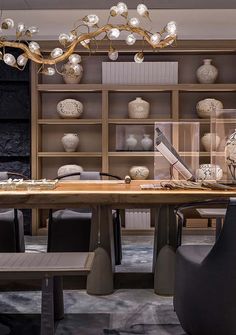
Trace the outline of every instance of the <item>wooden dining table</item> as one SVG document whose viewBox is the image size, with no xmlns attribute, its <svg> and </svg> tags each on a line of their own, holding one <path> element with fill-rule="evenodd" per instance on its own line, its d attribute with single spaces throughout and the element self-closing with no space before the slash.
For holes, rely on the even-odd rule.
<svg viewBox="0 0 236 335">
<path fill-rule="evenodd" d="M 8 207 L 15 208 L 36 208 L 47 209 L 90 207 L 93 212 L 93 248 L 95 249 L 98 245 L 105 250 L 110 261 L 109 265 L 113 271 L 115 264 L 114 259 L 112 209 L 117 208 L 156 208 L 156 218 L 153 259 L 154 285 L 156 293 L 163 294 L 173 294 L 173 278 L 174 274 L 173 263 L 173 255 L 177 247 L 177 227 L 176 220 L 173 209 L 179 204 L 214 199 L 236 197 L 236 189 L 226 190 L 188 190 L 148 189 L 158 181 L 148 180 L 131 181 L 130 185 L 122 181 L 112 181 L 104 180 L 102 181 L 68 181 L 58 182 L 56 188 L 51 190 L 42 190 L 38 189 L 24 190 L 0 190 L 0 207 L 4 208 Z M 146 185 L 144 190 L 141 185 Z M 104 292 L 97 292 L 98 295 Z"/>
</svg>

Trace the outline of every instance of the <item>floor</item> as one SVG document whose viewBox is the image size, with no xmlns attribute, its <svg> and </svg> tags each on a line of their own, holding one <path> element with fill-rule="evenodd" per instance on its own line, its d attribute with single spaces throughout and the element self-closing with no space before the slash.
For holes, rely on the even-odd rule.
<svg viewBox="0 0 236 335">
<path fill-rule="evenodd" d="M 90 296 L 84 291 L 65 291 L 65 318 L 57 324 L 55 335 L 104 335 L 124 335 L 128 334 L 163 335 L 183 335 L 185 334 L 180 325 L 173 309 L 173 301 L 172 297 L 164 297 L 158 296 L 150 289 L 139 289 L 127 290 L 129 289 L 116 290 L 112 295 L 104 296 Z M 41 294 L 40 292 L 2 292 L 0 295 L 0 312 L 5 313 L 0 315 L 0 335 L 23 335 L 39 334 Z M 115 269 L 119 272 L 132 271 L 151 271 L 153 238 L 149 236 L 128 236 L 123 238 L 123 259 L 122 264 Z M 26 236 L 26 252 L 44 252 L 46 249 L 46 237 L 34 237 Z M 215 237 L 211 236 L 184 236 L 183 243 L 197 243 L 206 244 L 213 243 Z"/>
</svg>

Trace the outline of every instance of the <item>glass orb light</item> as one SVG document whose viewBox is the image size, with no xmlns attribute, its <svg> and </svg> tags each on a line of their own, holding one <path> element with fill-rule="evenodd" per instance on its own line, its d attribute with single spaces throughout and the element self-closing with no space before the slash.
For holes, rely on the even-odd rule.
<svg viewBox="0 0 236 335">
<path fill-rule="evenodd" d="M 3 60 L 5 63 L 6 64 L 10 66 L 14 66 L 16 64 L 16 60 L 14 56 L 11 54 L 10 53 L 6 53 L 5 55 L 4 53 Z"/>
<path fill-rule="evenodd" d="M 11 18 L 7 18 L 3 20 L 1 27 L 3 29 L 10 29 L 14 28 L 14 22 Z"/>
<path fill-rule="evenodd" d="M 68 36 L 68 42 L 73 42 L 76 38 L 76 36 L 77 38 L 76 33 L 72 33 L 72 31 Z"/>
<path fill-rule="evenodd" d="M 138 27 L 140 23 L 139 19 L 135 17 L 132 18 L 131 17 L 128 23 L 130 26 L 134 27 Z"/>
<path fill-rule="evenodd" d="M 122 15 L 127 16 L 128 12 L 128 8 L 126 4 L 122 2 L 120 2 L 117 4 L 118 14 Z"/>
<path fill-rule="evenodd" d="M 154 45 L 158 45 L 159 41 L 160 43 L 161 37 L 160 33 L 154 33 L 150 38 L 151 43 Z"/>
<path fill-rule="evenodd" d="M 18 56 L 17 59 L 17 64 L 20 66 L 25 66 L 28 60 L 28 58 L 23 54 L 22 54 Z"/>
<path fill-rule="evenodd" d="M 113 17 L 117 16 L 119 12 L 117 6 L 112 6 L 110 9 L 110 15 Z"/>
<path fill-rule="evenodd" d="M 69 56 L 69 62 L 72 64 L 77 64 L 81 62 L 81 56 L 77 54 L 73 54 Z"/>
<path fill-rule="evenodd" d="M 43 69 L 42 73 L 49 76 L 53 76 L 55 73 L 55 69 L 52 67 L 48 67 L 45 69 Z"/>
<path fill-rule="evenodd" d="M 21 23 L 18 23 L 16 31 L 18 33 L 22 33 L 26 31 L 26 27 L 24 23 L 23 22 L 19 22 Z"/>
<path fill-rule="evenodd" d="M 144 56 L 143 52 L 139 52 L 137 53 L 136 53 L 134 57 L 134 61 L 137 63 L 142 63 L 144 60 Z"/>
<path fill-rule="evenodd" d="M 118 55 L 119 55 L 117 50 L 113 48 L 111 48 L 108 53 L 108 56 L 110 60 L 114 61 L 118 59 Z"/>
<path fill-rule="evenodd" d="M 107 34 L 109 39 L 112 40 L 116 39 L 120 36 L 120 32 L 119 29 L 115 28 L 113 28 L 109 30 Z"/>
<path fill-rule="evenodd" d="M 97 15 L 93 14 L 90 14 L 86 16 L 83 19 L 83 23 L 88 26 L 91 27 L 95 25 L 99 22 L 99 19 Z"/>
<path fill-rule="evenodd" d="M 52 58 L 56 58 L 62 55 L 63 54 L 63 50 L 60 48 L 56 48 L 52 50 L 50 55 L 51 55 Z"/>
<path fill-rule="evenodd" d="M 69 40 L 69 35 L 65 33 L 61 33 L 59 36 L 59 42 L 63 45 L 65 45 Z"/>
<path fill-rule="evenodd" d="M 136 41 L 136 39 L 134 35 L 133 34 L 129 34 L 126 38 L 126 41 L 127 45 L 133 45 Z"/>
<path fill-rule="evenodd" d="M 165 30 L 168 34 L 172 35 L 175 35 L 176 33 L 177 28 L 176 26 L 176 22 L 172 21 L 171 21 L 168 23 L 167 24 L 165 28 Z"/>
<path fill-rule="evenodd" d="M 40 47 L 38 43 L 37 42 L 33 42 L 33 41 L 29 43 L 29 48 L 31 52 L 36 53 L 39 51 Z"/>
<path fill-rule="evenodd" d="M 31 26 L 26 30 L 28 30 L 30 34 L 35 34 L 39 32 L 39 29 L 35 26 Z"/>
<path fill-rule="evenodd" d="M 148 10 L 147 6 L 143 4 L 139 4 L 137 7 L 137 12 L 140 16 L 144 16 L 143 17 L 148 15 Z"/>
</svg>

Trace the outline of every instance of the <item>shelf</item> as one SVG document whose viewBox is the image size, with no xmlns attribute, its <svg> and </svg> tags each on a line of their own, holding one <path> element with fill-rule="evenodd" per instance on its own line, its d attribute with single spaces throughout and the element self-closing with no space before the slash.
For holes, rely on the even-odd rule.
<svg viewBox="0 0 236 335">
<path fill-rule="evenodd" d="M 201 124 L 210 124 L 210 119 L 201 119 L 195 118 L 197 119 L 185 118 L 187 119 L 183 118 L 180 118 L 179 121 L 182 122 L 199 122 Z"/>
<path fill-rule="evenodd" d="M 100 152 L 38 152 L 38 157 L 102 157 L 102 153 Z"/>
<path fill-rule="evenodd" d="M 111 124 L 140 124 L 145 125 L 149 124 L 153 125 L 156 122 L 171 122 L 172 120 L 172 118 L 166 119 L 132 119 L 114 119 L 110 118 L 109 120 L 108 118 L 108 123 Z"/>
<path fill-rule="evenodd" d="M 102 85 L 100 84 L 38 84 L 37 87 L 38 91 L 43 92 L 91 92 L 102 91 Z"/>
<path fill-rule="evenodd" d="M 115 152 L 111 151 L 108 154 L 108 156 L 113 157 L 147 157 L 162 156 L 161 153 L 156 152 L 152 151 L 113 151 Z M 198 155 L 202 157 L 210 157 L 210 153 L 208 152 L 179 152 L 179 155 L 182 156 L 198 156 Z"/>
<path fill-rule="evenodd" d="M 74 124 L 83 125 L 89 125 L 100 124 L 102 123 L 101 119 L 38 119 L 38 124 L 43 125 L 76 125 Z"/>
</svg>

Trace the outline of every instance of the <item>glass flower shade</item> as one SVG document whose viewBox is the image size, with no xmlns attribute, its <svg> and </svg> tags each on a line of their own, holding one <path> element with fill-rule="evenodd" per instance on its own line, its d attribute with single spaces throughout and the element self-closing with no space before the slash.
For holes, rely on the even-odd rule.
<svg viewBox="0 0 236 335">
<path fill-rule="evenodd" d="M 83 20 L 83 23 L 89 27 L 91 27 L 95 25 L 99 22 L 99 19 L 97 15 L 93 14 L 88 14 L 90 15 L 85 16 Z"/>
<path fill-rule="evenodd" d="M 148 14 L 148 10 L 147 6 L 143 4 L 139 4 L 137 7 L 137 13 L 141 16 L 147 16 Z"/>
<path fill-rule="evenodd" d="M 139 53 L 136 53 L 134 57 L 134 61 L 137 63 L 142 63 L 144 60 L 144 56 L 142 52 L 137 52 Z"/>
<path fill-rule="evenodd" d="M 5 53 L 3 57 L 3 61 L 6 62 L 4 63 L 10 66 L 14 66 L 16 64 L 16 60 L 14 56 L 13 55 L 9 53 Z"/>
<path fill-rule="evenodd" d="M 159 43 L 161 39 L 161 35 L 158 33 L 154 33 L 150 38 L 151 43 L 155 46 L 155 45 L 159 45 L 157 44 Z"/>
<path fill-rule="evenodd" d="M 133 45 L 136 41 L 136 39 L 134 35 L 133 34 L 129 34 L 126 38 L 126 41 L 127 45 Z"/>
<path fill-rule="evenodd" d="M 115 28 L 113 28 L 109 30 L 107 34 L 109 39 L 112 40 L 116 39 L 120 36 L 120 32 L 119 29 Z"/>
<path fill-rule="evenodd" d="M 72 64 L 77 64 L 81 62 L 81 56 L 77 54 L 73 54 L 69 56 L 69 62 Z"/>
<path fill-rule="evenodd" d="M 129 23 L 130 26 L 137 28 L 139 26 L 140 22 L 138 18 L 134 17 L 130 19 L 128 23 Z"/>
<path fill-rule="evenodd" d="M 28 60 L 27 56 L 26 58 L 24 54 L 21 55 L 20 54 L 17 58 L 17 63 L 18 65 L 23 67 L 24 66 L 25 66 Z"/>
<path fill-rule="evenodd" d="M 114 61 L 118 59 L 118 51 L 116 49 L 112 48 L 111 48 L 108 53 L 108 56 L 110 60 Z"/>
<path fill-rule="evenodd" d="M 59 57 L 63 54 L 63 50 L 60 48 L 57 48 L 53 49 L 51 53 L 51 57 L 55 59 L 55 58 Z"/>
<path fill-rule="evenodd" d="M 177 28 L 176 26 L 176 22 L 172 21 L 171 21 L 168 23 L 167 24 L 165 28 L 165 31 L 170 35 L 175 35 L 176 33 Z"/>
</svg>

